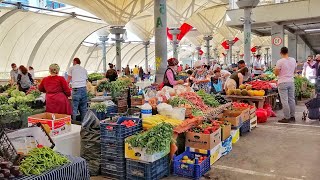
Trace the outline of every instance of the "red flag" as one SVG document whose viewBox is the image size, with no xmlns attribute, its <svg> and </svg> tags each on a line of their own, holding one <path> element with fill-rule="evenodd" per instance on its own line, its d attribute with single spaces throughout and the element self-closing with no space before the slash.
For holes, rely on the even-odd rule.
<svg viewBox="0 0 320 180">
<path fill-rule="evenodd" d="M 240 57 L 243 57 L 244 55 L 245 54 L 241 54 Z"/>
<path fill-rule="evenodd" d="M 237 38 L 236 36 L 233 41 L 235 43 L 239 40 L 238 36 Z"/>
<path fill-rule="evenodd" d="M 224 53 L 221 54 L 224 56 L 226 56 L 226 54 Z"/>
<path fill-rule="evenodd" d="M 200 48 L 199 53 L 200 56 L 203 55 L 204 52 L 203 52 Z"/>
<path fill-rule="evenodd" d="M 224 49 L 228 50 L 229 49 L 229 45 L 228 45 L 227 41 L 222 42 L 221 44 L 224 48 Z"/>
<path fill-rule="evenodd" d="M 190 25 L 186 23 L 183 23 L 179 29 L 180 29 L 180 32 L 177 36 L 177 40 L 179 40 L 179 41 L 191 30 L 192 30 L 193 27 Z M 169 28 L 167 28 L 167 36 L 171 42 L 173 39 L 173 35 L 169 32 Z"/>
<path fill-rule="evenodd" d="M 252 53 L 255 53 L 257 51 L 256 47 L 252 47 L 251 50 Z"/>
</svg>

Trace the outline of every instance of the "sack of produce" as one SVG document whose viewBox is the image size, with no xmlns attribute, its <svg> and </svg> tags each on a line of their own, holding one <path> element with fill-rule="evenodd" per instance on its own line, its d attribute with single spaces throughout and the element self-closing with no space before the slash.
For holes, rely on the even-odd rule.
<svg viewBox="0 0 320 180">
<path fill-rule="evenodd" d="M 264 108 L 267 112 L 268 117 L 276 117 L 276 115 L 274 111 L 272 109 L 271 105 L 267 103 L 265 105 L 264 103 L 263 110 Z"/>
<path fill-rule="evenodd" d="M 81 133 L 80 131 L 81 139 L 81 157 L 85 159 L 88 165 L 90 173 L 91 176 L 95 176 L 100 174 L 101 147 L 100 144 L 100 122 L 99 120 L 91 110 L 89 110 L 86 115 L 82 124 Z"/>
<path fill-rule="evenodd" d="M 265 123 L 267 121 L 268 115 L 266 110 L 261 108 L 260 108 L 256 110 L 256 114 L 258 123 Z"/>
</svg>

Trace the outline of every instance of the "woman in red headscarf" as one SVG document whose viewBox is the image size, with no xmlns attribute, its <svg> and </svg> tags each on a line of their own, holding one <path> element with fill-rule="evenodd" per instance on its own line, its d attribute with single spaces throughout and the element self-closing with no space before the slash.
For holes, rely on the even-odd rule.
<svg viewBox="0 0 320 180">
<path fill-rule="evenodd" d="M 164 86 L 168 86 L 173 88 L 173 86 L 178 84 L 182 84 L 185 82 L 182 80 L 178 80 L 177 82 L 176 76 L 177 66 L 179 63 L 179 61 L 175 58 L 171 58 L 167 60 L 168 64 L 168 67 L 165 72 L 163 82 Z"/>
</svg>

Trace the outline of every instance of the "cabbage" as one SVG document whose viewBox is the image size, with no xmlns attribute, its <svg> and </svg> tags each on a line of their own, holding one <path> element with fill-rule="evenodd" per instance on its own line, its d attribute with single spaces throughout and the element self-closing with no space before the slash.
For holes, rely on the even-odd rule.
<svg viewBox="0 0 320 180">
<path fill-rule="evenodd" d="M 16 98 L 14 97 L 12 97 L 8 99 L 8 103 L 11 104 L 17 103 L 16 102 Z"/>
</svg>

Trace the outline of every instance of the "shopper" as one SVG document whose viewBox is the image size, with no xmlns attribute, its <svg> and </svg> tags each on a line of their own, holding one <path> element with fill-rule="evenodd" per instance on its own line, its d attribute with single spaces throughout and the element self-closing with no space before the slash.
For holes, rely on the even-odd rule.
<svg viewBox="0 0 320 180">
<path fill-rule="evenodd" d="M 231 75 L 231 73 L 230 72 L 226 70 L 222 70 L 220 66 L 221 65 L 216 65 L 214 69 L 213 70 L 214 75 L 219 78 L 222 82 L 223 86 L 224 85 L 226 81 Z"/>
<path fill-rule="evenodd" d="M 172 87 L 178 84 L 182 84 L 185 82 L 182 80 L 177 80 L 176 77 L 177 66 L 179 62 L 178 60 L 174 58 L 169 58 L 167 62 L 168 62 L 168 67 L 165 72 L 164 74 L 163 83 L 164 86 Z"/>
<path fill-rule="evenodd" d="M 185 70 L 187 70 L 191 69 L 191 68 L 187 63 L 185 66 Z"/>
<path fill-rule="evenodd" d="M 239 88 L 239 86 L 243 84 L 244 80 L 244 77 L 247 72 L 248 72 L 248 68 L 246 67 L 243 68 L 234 73 L 227 79 L 225 84 L 224 87 L 225 91 L 231 90 Z"/>
<path fill-rule="evenodd" d="M 114 65 L 110 63 L 107 65 L 109 65 L 109 69 L 106 73 L 106 77 L 110 82 L 115 81 L 116 81 L 118 77 L 118 73 L 117 72 L 114 68 Z"/>
<path fill-rule="evenodd" d="M 130 69 L 128 64 L 127 66 L 124 70 L 125 75 L 128 76 L 130 75 Z"/>
<path fill-rule="evenodd" d="M 139 73 L 139 69 L 136 64 L 133 70 L 133 73 L 135 80 L 136 83 L 138 81 Z"/>
<path fill-rule="evenodd" d="M 320 54 L 317 54 L 315 58 L 316 62 L 313 66 L 309 65 L 311 67 L 315 70 L 315 79 L 316 91 L 318 95 L 320 92 Z"/>
<path fill-rule="evenodd" d="M 197 90 L 201 90 L 201 89 L 207 92 L 208 93 L 210 93 L 211 88 L 210 87 L 210 74 L 207 72 L 209 72 L 205 67 L 202 61 L 201 62 L 200 60 L 195 62 L 194 67 L 197 69 L 194 72 L 192 76 L 194 84 L 193 84 L 192 88 L 197 91 Z"/>
<path fill-rule="evenodd" d="M 27 68 L 22 65 L 20 66 L 19 67 L 19 72 L 17 78 L 17 83 L 19 91 L 27 92 L 33 84 L 34 81 L 31 74 L 28 72 Z"/>
<path fill-rule="evenodd" d="M 193 72 L 191 69 L 187 70 L 188 79 L 187 77 L 186 81 L 190 87 L 194 84 L 193 83 L 192 76 Z"/>
<path fill-rule="evenodd" d="M 308 62 L 305 62 L 303 66 L 302 75 L 305 77 L 310 81 L 314 83 L 315 79 L 313 78 L 315 75 L 315 71 L 312 67 L 316 62 L 313 61 L 313 56 L 308 56 L 307 61 Z"/>
<path fill-rule="evenodd" d="M 183 71 L 183 65 L 181 63 L 179 67 L 178 65 L 177 72 L 179 73 Z"/>
<path fill-rule="evenodd" d="M 59 77 L 59 72 L 60 68 L 57 64 L 53 64 L 49 66 L 49 71 L 50 75 L 47 77 L 43 78 L 39 86 L 39 90 L 46 93 L 46 112 L 53 113 L 72 115 L 72 108 L 69 100 L 67 98 L 71 96 L 71 92 L 67 82 L 64 77 L 60 76 Z"/>
<path fill-rule="evenodd" d="M 142 67 L 140 65 L 139 72 L 139 77 L 141 81 L 144 81 L 144 72 Z"/>
<path fill-rule="evenodd" d="M 242 68 L 246 67 L 245 61 L 244 60 L 240 60 L 239 62 L 238 60 L 238 69 L 242 69 Z"/>
<path fill-rule="evenodd" d="M 253 64 L 253 72 L 254 76 L 260 76 L 263 72 L 264 71 L 263 64 L 261 62 L 261 55 L 257 55 L 256 58 L 256 59 Z"/>
<path fill-rule="evenodd" d="M 12 63 L 11 66 L 12 70 L 10 72 L 10 84 L 13 85 L 17 83 L 18 71 L 17 65 L 14 63 Z"/>
<path fill-rule="evenodd" d="M 30 67 L 28 68 L 29 70 L 29 72 L 34 80 L 35 77 L 34 68 L 32 66 L 28 66 Z"/>
<path fill-rule="evenodd" d="M 295 121 L 295 92 L 294 77 L 296 66 L 296 61 L 295 59 L 288 56 L 288 48 L 286 47 L 282 47 L 280 53 L 282 58 L 281 59 L 277 61 L 276 66 L 274 72 L 275 75 L 278 76 L 278 90 L 280 97 L 283 109 L 284 117 L 283 119 L 278 121 L 278 122 L 283 123 L 288 123 L 291 121 Z"/>
<path fill-rule="evenodd" d="M 75 121 L 79 110 L 81 118 L 81 121 L 83 121 L 84 117 L 87 112 L 87 91 L 86 87 L 88 76 L 86 69 L 80 66 L 81 62 L 79 58 L 74 58 L 73 62 L 73 66 L 69 69 L 68 74 L 68 83 L 72 82 L 72 98 L 73 104 L 72 102 L 73 108 L 73 112 L 72 116 Z"/>
</svg>

